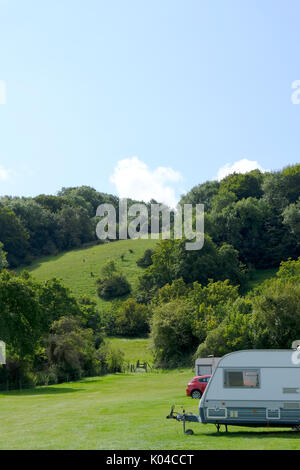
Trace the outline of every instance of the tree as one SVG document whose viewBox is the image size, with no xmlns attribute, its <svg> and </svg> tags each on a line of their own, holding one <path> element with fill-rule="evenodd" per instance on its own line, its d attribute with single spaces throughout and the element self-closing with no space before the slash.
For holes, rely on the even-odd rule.
<svg viewBox="0 0 300 470">
<path fill-rule="evenodd" d="M 250 327 L 251 315 L 247 315 L 232 311 L 229 311 L 229 313 L 218 327 L 210 331 L 209 332 L 204 342 L 200 344 L 196 352 L 195 357 L 206 357 L 210 355 L 222 357 L 224 355 L 237 350 L 246 349 L 252 349 L 252 340 L 250 332 Z"/>
<path fill-rule="evenodd" d="M 54 242 L 54 235 L 56 228 L 55 220 L 51 212 L 40 205 L 32 199 L 15 199 L 9 203 L 8 207 L 11 208 L 20 220 L 27 231 L 29 235 L 29 249 L 32 256 L 51 254 L 56 251 L 56 246 Z"/>
<path fill-rule="evenodd" d="M 298 201 L 287 206 L 283 212 L 283 222 L 291 231 L 295 236 L 297 240 L 297 241 L 300 245 L 300 199 L 299 197 Z"/>
<path fill-rule="evenodd" d="M 60 211 L 64 205 L 71 205 L 71 202 L 67 200 L 67 199 L 60 196 L 48 195 L 41 194 L 32 199 L 45 209 L 51 212 L 51 213 L 55 213 Z"/>
<path fill-rule="evenodd" d="M 3 249 L 3 244 L 4 243 L 0 242 L 0 271 L 8 266 L 8 263 L 6 258 L 7 254 Z"/>
<path fill-rule="evenodd" d="M 241 173 L 234 173 L 224 178 L 220 183 L 220 191 L 229 192 L 235 194 L 237 199 L 239 200 L 250 197 L 259 198 L 263 195 L 262 186 L 263 178 L 263 174 L 258 170 L 254 170 L 243 174 Z"/>
<path fill-rule="evenodd" d="M 295 203 L 299 197 L 300 189 L 300 164 L 289 166 L 280 171 L 269 173 L 265 176 L 263 186 L 264 198 L 268 203 L 271 206 L 280 212 L 291 203 Z"/>
<path fill-rule="evenodd" d="M 212 199 L 218 192 L 220 184 L 218 181 L 208 181 L 192 188 L 186 195 L 181 198 L 180 205 L 187 204 L 204 204 L 205 208 L 205 211 L 210 211 L 212 206 Z"/>
<path fill-rule="evenodd" d="M 289 277 L 285 276 L 268 280 L 263 283 L 253 297 L 252 301 L 253 305 L 253 319 L 252 326 L 254 347 L 259 348 L 290 348 L 292 341 L 300 336 L 300 289 L 299 276 Z"/>
<path fill-rule="evenodd" d="M 295 260 L 289 259 L 286 261 L 282 261 L 280 265 L 280 267 L 277 273 L 276 274 L 277 277 L 281 279 L 290 279 L 294 282 L 298 277 L 300 281 L 300 256 L 299 258 Z"/>
<path fill-rule="evenodd" d="M 124 274 L 123 274 L 118 270 L 114 261 L 109 259 L 102 268 L 102 277 L 99 277 L 96 281 L 97 290 L 98 296 L 106 300 L 118 297 L 121 297 L 130 293 L 131 289 L 130 283 L 129 283 Z"/>
<path fill-rule="evenodd" d="M 52 323 L 62 317 L 80 317 L 82 312 L 80 306 L 68 288 L 64 287 L 60 280 L 53 278 L 39 284 L 37 289 L 38 301 L 43 313 L 43 322 L 45 331 L 48 331 Z"/>
<path fill-rule="evenodd" d="M 12 210 L 6 207 L 0 207 L 0 241 L 3 243 L 4 249 L 7 253 L 7 261 L 11 267 L 15 267 L 28 259 L 28 253 L 29 245 L 28 241 L 29 237 L 28 231 L 25 229 L 20 220 Z"/>
<path fill-rule="evenodd" d="M 80 246 L 81 244 L 95 240 L 96 237 L 92 220 L 90 219 L 87 211 L 81 207 L 77 208 L 74 207 L 64 206 L 59 212 L 54 215 L 57 226 L 57 230 L 55 234 L 55 238 L 56 244 L 61 250 L 65 249 L 69 249 Z"/>
<path fill-rule="evenodd" d="M 220 280 L 228 279 L 235 283 L 242 283 L 245 275 L 244 268 L 240 262 L 237 250 L 227 244 L 219 247 L 213 242 L 209 236 L 205 236 L 204 246 L 201 250 L 193 251 L 186 251 L 185 246 L 186 240 L 163 240 L 158 243 L 155 251 L 152 256 L 153 264 L 146 269 L 144 274 L 139 279 L 139 300 L 147 302 L 154 296 L 157 290 L 167 284 L 172 284 L 172 280 L 182 278 L 185 283 L 190 284 L 197 281 L 204 285 L 208 283 L 209 279 Z"/>
<path fill-rule="evenodd" d="M 78 379 L 86 374 L 89 375 L 97 372 L 97 365 L 96 352 L 94 346 L 92 329 L 82 329 L 79 318 L 63 317 L 54 322 L 51 328 L 51 333 L 48 339 L 48 345 L 47 352 L 50 363 L 58 367 L 60 381 L 61 379 Z"/>
<path fill-rule="evenodd" d="M 45 325 L 42 310 L 38 300 L 38 293 L 40 286 L 38 282 L 26 276 L 16 276 L 5 270 L 0 273 L 0 336 L 18 356 L 25 361 L 32 359 L 36 350 L 39 341 L 41 337 L 45 332 Z"/>
<path fill-rule="evenodd" d="M 223 188 L 219 190 L 217 194 L 213 197 L 211 205 L 212 207 L 212 212 L 217 213 L 221 212 L 224 208 L 228 206 L 237 201 L 237 197 L 235 193 L 224 188 Z"/>
<path fill-rule="evenodd" d="M 194 333 L 192 326 L 192 322 L 194 311 L 193 307 L 183 300 L 176 300 L 158 306 L 154 309 L 151 324 L 151 336 L 154 349 L 154 353 L 155 363 L 157 367 L 177 367 L 180 365 L 190 363 L 191 355 L 197 345 L 198 341 Z"/>
<path fill-rule="evenodd" d="M 123 302 L 117 312 L 116 319 L 116 330 L 117 334 L 124 336 L 143 336 L 149 332 L 149 312 L 146 306 L 142 304 L 137 303 L 136 299 L 130 298 Z"/>
<path fill-rule="evenodd" d="M 258 268 L 277 266 L 281 260 L 296 254 L 295 239 L 290 233 L 286 226 L 283 225 L 281 216 L 263 199 L 247 198 L 236 202 L 224 208 L 221 213 L 211 214 L 211 232 L 214 239 L 217 243 L 221 243 L 225 241 L 231 245 L 238 251 L 241 261 L 249 266 L 254 266 Z"/>
</svg>

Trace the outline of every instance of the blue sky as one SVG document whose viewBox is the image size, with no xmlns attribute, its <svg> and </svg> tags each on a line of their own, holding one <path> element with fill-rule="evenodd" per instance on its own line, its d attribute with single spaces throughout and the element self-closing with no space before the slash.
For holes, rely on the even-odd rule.
<svg viewBox="0 0 300 470">
<path fill-rule="evenodd" d="M 267 0 L 184 0 L 85 0 L 0 0 L 0 80 L 6 85 L 6 104 L 0 105 L 0 194 L 35 195 L 42 193 L 55 193 L 63 186 L 91 185 L 100 191 L 118 193 L 122 196 L 149 195 L 171 202 L 194 185 L 217 177 L 220 168 L 245 160 L 254 161 L 263 169 L 278 169 L 286 165 L 299 162 L 300 131 L 300 107 L 291 103 L 292 82 L 300 78 L 300 54 L 299 1 Z"/>
</svg>

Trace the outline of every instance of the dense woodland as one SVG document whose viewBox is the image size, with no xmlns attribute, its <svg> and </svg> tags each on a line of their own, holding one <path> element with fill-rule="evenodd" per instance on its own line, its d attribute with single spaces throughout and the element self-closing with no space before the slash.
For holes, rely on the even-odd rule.
<svg viewBox="0 0 300 470">
<path fill-rule="evenodd" d="M 233 174 L 220 181 L 210 181 L 196 186 L 181 198 L 180 203 L 203 203 L 205 207 L 205 243 L 200 251 L 186 251 L 185 240 L 160 240 L 153 251 L 149 250 L 136 263 L 143 268 L 137 293 L 132 294 L 125 272 L 120 272 L 112 260 L 102 267 L 101 275 L 95 281 L 95 290 L 103 299 L 119 299 L 110 310 L 100 311 L 92 300 L 85 297 L 77 299 L 57 280 L 51 279 L 44 283 L 36 281 L 25 271 L 18 276 L 13 269 L 28 264 L 38 257 L 55 254 L 91 243 L 101 243 L 96 237 L 96 208 L 103 202 L 110 202 L 118 209 L 118 197 L 101 193 L 90 187 L 64 188 L 56 195 L 40 195 L 34 198 L 1 197 L 0 205 L 0 338 L 7 343 L 7 367 L 0 368 L 0 383 L 2 388 L 51 383 L 122 370 L 123 362 L 122 353 L 112 348 L 105 335 L 141 336 L 151 334 L 156 367 L 176 367 L 180 365 L 190 365 L 194 355 L 221 354 L 237 349 L 264 347 L 289 347 L 292 340 L 300 336 L 300 163 L 275 172 L 262 173 L 258 170 L 243 174 Z M 257 269 L 280 268 L 277 275 L 246 294 L 245 286 L 251 273 Z"/>
</svg>

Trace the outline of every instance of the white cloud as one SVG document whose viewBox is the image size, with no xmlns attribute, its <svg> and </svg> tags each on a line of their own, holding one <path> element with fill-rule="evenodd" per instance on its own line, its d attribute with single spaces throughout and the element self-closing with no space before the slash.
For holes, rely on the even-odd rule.
<svg viewBox="0 0 300 470">
<path fill-rule="evenodd" d="M 148 202 L 152 199 L 165 203 L 171 207 L 175 207 L 179 199 L 176 198 L 175 189 L 167 183 L 176 183 L 182 179 L 181 174 L 169 167 L 158 167 L 151 171 L 147 164 L 143 162 L 136 157 L 131 158 L 123 159 L 118 162 L 110 179 L 116 186 L 119 197 L 126 198 L 131 198 L 136 200 Z"/>
<path fill-rule="evenodd" d="M 6 169 L 2 166 L 0 164 L 0 181 L 7 181 L 9 179 L 11 172 L 11 171 Z"/>
<path fill-rule="evenodd" d="M 260 166 L 257 161 L 253 161 L 246 159 L 242 159 L 232 164 L 227 163 L 222 167 L 219 169 L 217 177 L 218 181 L 222 180 L 222 179 L 231 174 L 236 173 L 246 173 L 256 169 L 258 169 L 263 172 L 267 171 Z"/>
</svg>

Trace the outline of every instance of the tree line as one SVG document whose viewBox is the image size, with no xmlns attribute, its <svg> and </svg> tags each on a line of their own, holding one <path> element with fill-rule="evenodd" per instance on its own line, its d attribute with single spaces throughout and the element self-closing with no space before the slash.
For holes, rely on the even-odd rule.
<svg viewBox="0 0 300 470">
<path fill-rule="evenodd" d="M 109 346 L 106 335 L 140 336 L 150 333 L 156 365 L 160 367 L 172 367 L 189 363 L 194 354 L 202 356 L 209 354 L 222 355 L 234 349 L 261 347 L 287 347 L 298 334 L 300 297 L 299 285 L 300 259 L 300 164 L 287 167 L 280 171 L 263 173 L 257 170 L 244 174 L 229 175 L 221 181 L 211 181 L 198 185 L 181 198 L 180 203 L 205 204 L 205 243 L 200 251 L 186 251 L 184 239 L 160 240 L 153 250 L 147 250 L 137 263 L 143 270 L 137 289 L 133 292 L 125 274 L 117 269 L 113 259 L 103 266 L 101 276 L 95 280 L 95 292 L 104 299 L 116 299 L 105 310 L 99 311 L 93 301 L 85 297 L 77 300 L 56 279 L 41 283 L 35 281 L 25 272 L 18 276 L 7 269 L 30 262 L 35 257 L 74 248 L 85 243 L 95 242 L 96 208 L 100 203 L 109 202 L 118 209 L 118 197 L 102 194 L 90 187 L 64 188 L 55 196 L 40 195 L 35 198 L 2 197 L 0 201 L 0 336 L 8 345 L 8 366 L 1 369 L 0 384 L 21 382 L 48 383 L 122 369 L 122 354 Z M 277 277 L 265 282 L 256 290 L 246 293 L 247 281 L 253 270 L 280 267 Z"/>
<path fill-rule="evenodd" d="M 25 271 L 18 275 L 3 268 L 0 274 L 0 335 L 7 348 L 7 363 L 5 367 L 0 367 L 0 388 L 9 389 L 28 387 L 78 379 L 82 377 L 121 371 L 123 366 L 123 353 L 111 345 L 106 337 L 102 320 L 95 303 L 84 295 L 77 300 L 56 278 L 43 282 L 39 282 L 34 279 Z"/>
</svg>

